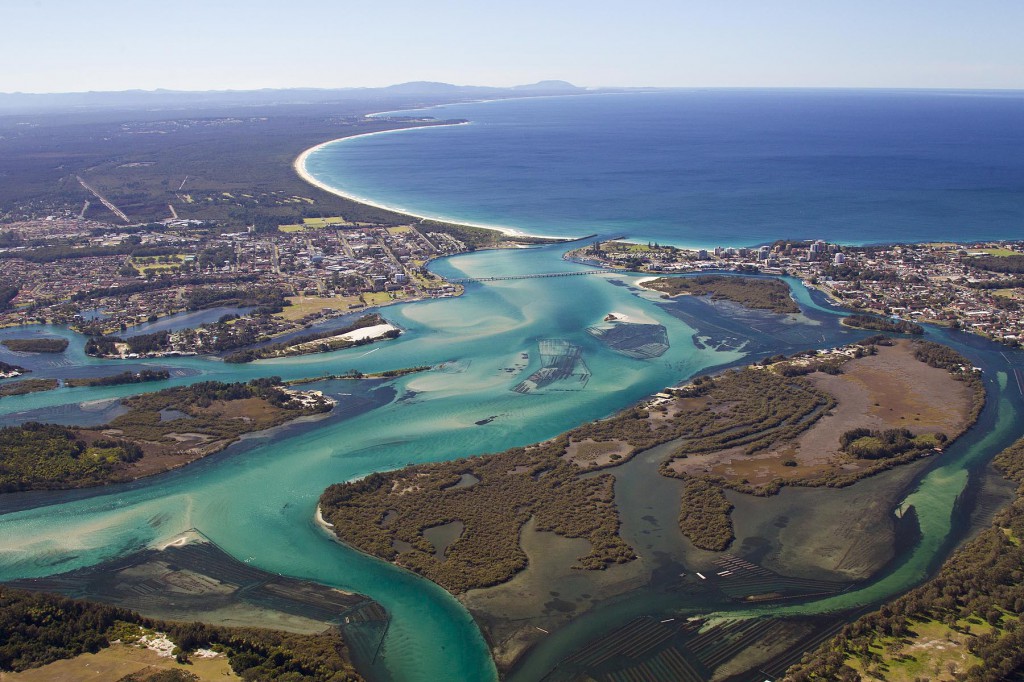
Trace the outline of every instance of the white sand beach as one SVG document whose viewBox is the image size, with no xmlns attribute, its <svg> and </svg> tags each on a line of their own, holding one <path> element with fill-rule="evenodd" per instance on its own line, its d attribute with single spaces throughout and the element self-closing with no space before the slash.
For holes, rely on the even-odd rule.
<svg viewBox="0 0 1024 682">
<path fill-rule="evenodd" d="M 337 338 L 355 341 L 380 337 L 390 331 L 397 330 L 398 328 L 388 323 L 387 323 L 360 328 L 332 338 Z"/>
<path fill-rule="evenodd" d="M 521 237 L 558 238 L 526 233 L 518 229 L 492 224 L 481 224 L 433 216 L 417 214 L 404 209 L 394 207 L 350 193 L 327 184 L 314 177 L 307 169 L 306 164 L 310 155 L 327 146 L 342 141 L 415 129 L 447 127 L 470 124 L 470 122 L 461 122 L 424 126 L 418 126 L 373 132 L 330 140 L 314 146 L 302 152 L 293 163 L 294 170 L 304 181 L 320 189 L 340 197 L 377 208 L 406 215 L 421 220 L 434 220 L 493 230 L 510 236 Z"/>
<path fill-rule="evenodd" d="M 329 532 L 333 537 L 333 530 L 334 526 L 330 523 L 325 520 L 322 514 L 322 511 L 319 505 L 316 508 L 315 516 L 315 520 L 317 524 Z"/>
</svg>

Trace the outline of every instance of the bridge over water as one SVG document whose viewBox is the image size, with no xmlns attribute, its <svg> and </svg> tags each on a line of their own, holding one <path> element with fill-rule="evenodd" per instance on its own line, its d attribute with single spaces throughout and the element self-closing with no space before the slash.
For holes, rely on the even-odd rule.
<svg viewBox="0 0 1024 682">
<path fill-rule="evenodd" d="M 447 280 L 454 283 L 490 282 L 495 281 L 528 279 L 579 276 L 609 274 L 615 271 L 601 269 L 597 270 L 566 272 L 539 273 L 518 275 L 498 276 L 474 278 L 454 278 Z"/>
</svg>

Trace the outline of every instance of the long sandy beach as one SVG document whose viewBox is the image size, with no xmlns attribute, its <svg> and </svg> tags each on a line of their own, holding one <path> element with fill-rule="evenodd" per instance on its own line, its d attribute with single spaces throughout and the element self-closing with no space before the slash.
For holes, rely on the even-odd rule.
<svg viewBox="0 0 1024 682">
<path fill-rule="evenodd" d="M 359 138 L 423 128 L 434 128 L 466 125 L 470 122 L 459 122 L 391 129 L 338 138 L 321 143 L 303 151 L 294 161 L 293 166 L 296 173 L 306 182 L 322 190 L 343 198 L 380 209 L 402 214 L 421 220 L 433 220 L 493 230 L 511 236 L 549 238 L 543 235 L 529 234 L 520 230 L 503 226 L 488 224 L 481 224 L 414 213 L 404 209 L 397 208 L 356 195 L 330 185 L 318 179 L 309 172 L 306 165 L 308 159 L 312 154 L 325 147 L 344 140 L 353 140 Z"/>
</svg>

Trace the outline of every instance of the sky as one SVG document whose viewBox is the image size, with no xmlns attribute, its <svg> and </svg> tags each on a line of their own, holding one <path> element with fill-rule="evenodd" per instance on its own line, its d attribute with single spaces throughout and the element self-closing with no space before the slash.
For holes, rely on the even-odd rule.
<svg viewBox="0 0 1024 682">
<path fill-rule="evenodd" d="M 470 85 L 506 86 L 559 78 L 581 86 L 740 87 L 862 87 L 1024 89 L 1024 2 L 1009 0 L 605 0 L 248 0 L 0 0 L 0 92 L 55 92 L 139 89 L 207 90 L 306 87 L 372 87 L 421 80 Z"/>
</svg>

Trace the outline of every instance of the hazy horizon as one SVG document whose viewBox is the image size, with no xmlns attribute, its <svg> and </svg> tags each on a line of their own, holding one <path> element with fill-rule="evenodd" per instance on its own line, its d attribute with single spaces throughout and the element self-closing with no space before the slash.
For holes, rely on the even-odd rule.
<svg viewBox="0 0 1024 682">
<path fill-rule="evenodd" d="M 184 0 L 170 5 L 113 0 L 87 4 L 67 0 L 13 0 L 5 5 L 6 40 L 0 44 L 0 92 L 39 94 L 160 89 L 186 91 L 384 87 L 391 84 L 420 81 L 507 87 L 554 78 L 593 88 L 637 87 L 876 88 L 903 89 L 1024 89 L 1024 48 L 1015 29 L 1024 23 L 1024 5 L 1002 0 L 969 5 L 948 0 L 919 5 L 868 0 L 853 6 L 793 0 L 770 4 L 742 0 L 724 5 L 640 0 L 627 8 L 569 0 L 554 5 L 531 0 L 504 8 L 441 1 L 428 5 L 400 0 L 385 5 L 329 3 L 321 0 L 294 0 L 285 8 L 270 0 L 212 3 Z"/>
</svg>

